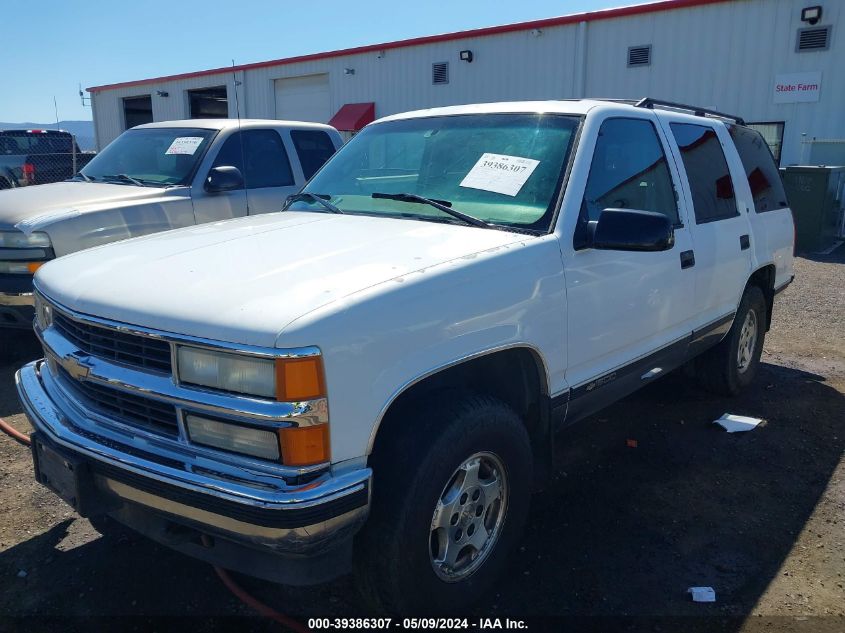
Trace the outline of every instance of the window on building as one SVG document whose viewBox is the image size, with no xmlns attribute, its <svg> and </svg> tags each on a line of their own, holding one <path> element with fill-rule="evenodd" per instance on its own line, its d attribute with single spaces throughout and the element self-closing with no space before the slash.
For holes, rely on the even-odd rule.
<svg viewBox="0 0 845 633">
<path fill-rule="evenodd" d="M 335 151 L 334 146 L 329 135 L 325 132 L 317 130 L 291 130 L 291 137 L 306 180 L 310 179 Z"/>
<path fill-rule="evenodd" d="M 729 129 L 747 176 L 754 202 L 756 213 L 784 208 L 788 206 L 784 189 L 779 172 L 766 142 L 760 133 L 746 127 L 731 125 Z"/>
<path fill-rule="evenodd" d="M 226 140 L 214 162 L 213 167 L 224 166 L 235 166 L 240 170 L 243 176 L 246 188 L 253 189 L 271 187 L 292 186 L 294 182 L 291 166 L 281 138 L 278 133 L 272 130 L 247 130 L 235 133 Z"/>
<path fill-rule="evenodd" d="M 128 97 L 123 99 L 123 105 L 125 128 L 129 129 L 138 125 L 149 123 L 153 122 L 152 103 L 151 95 L 141 95 L 143 96 Z"/>
<path fill-rule="evenodd" d="M 760 133 L 771 151 L 777 165 L 781 165 L 781 153 L 784 134 L 784 122 L 762 122 L 758 123 L 747 123 L 748 127 Z"/>
<path fill-rule="evenodd" d="M 227 90 L 226 86 L 211 87 L 188 91 L 190 118 L 228 118 L 228 109 Z"/>
<path fill-rule="evenodd" d="M 679 147 L 690 186 L 695 217 L 698 224 L 725 219 L 739 215 L 733 186 L 727 162 L 717 134 L 712 127 L 692 124 L 671 123 L 670 127 Z"/>
<path fill-rule="evenodd" d="M 653 124 L 649 121 L 641 119 L 613 118 L 602 123 L 593 157 L 583 202 L 582 211 L 590 222 L 596 220 L 605 208 L 623 208 L 657 212 L 665 215 L 676 225 L 680 223 L 673 184 L 664 151 Z"/>
</svg>

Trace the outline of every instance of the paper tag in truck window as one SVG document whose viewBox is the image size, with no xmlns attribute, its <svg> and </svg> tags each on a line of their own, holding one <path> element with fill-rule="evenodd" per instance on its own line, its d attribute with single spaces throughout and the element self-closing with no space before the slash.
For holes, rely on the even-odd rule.
<svg viewBox="0 0 845 633">
<path fill-rule="evenodd" d="M 193 155 L 196 151 L 198 147 L 203 141 L 203 137 L 176 137 L 164 154 L 169 155 Z"/>
<path fill-rule="evenodd" d="M 516 196 L 538 165 L 539 161 L 527 158 L 489 153 L 484 153 L 461 182 L 459 186 L 493 192 L 511 196 Z"/>
</svg>

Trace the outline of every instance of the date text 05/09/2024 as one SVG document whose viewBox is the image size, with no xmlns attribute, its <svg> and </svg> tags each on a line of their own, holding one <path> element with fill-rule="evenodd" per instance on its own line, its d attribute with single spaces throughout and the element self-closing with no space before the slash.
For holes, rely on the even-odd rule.
<svg viewBox="0 0 845 633">
<path fill-rule="evenodd" d="M 476 620 L 472 620 L 465 618 L 405 618 L 401 619 L 387 618 L 310 618 L 308 622 L 308 628 L 314 630 L 386 630 L 390 629 L 409 630 L 527 630 L 528 626 L 524 620 L 505 618 L 480 618 Z"/>
</svg>

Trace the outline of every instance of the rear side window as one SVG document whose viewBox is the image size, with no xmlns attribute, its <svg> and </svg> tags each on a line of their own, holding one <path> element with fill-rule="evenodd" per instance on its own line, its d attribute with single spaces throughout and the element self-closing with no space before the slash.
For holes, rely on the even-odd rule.
<svg viewBox="0 0 845 633">
<path fill-rule="evenodd" d="M 302 167 L 305 179 L 309 180 L 335 151 L 334 145 L 326 132 L 315 130 L 291 130 L 291 137 Z"/>
<path fill-rule="evenodd" d="M 729 130 L 743 165 L 753 197 L 755 209 L 758 213 L 784 208 L 788 206 L 785 192 L 780 175 L 769 147 L 760 133 L 754 130 L 742 126 L 730 125 Z"/>
<path fill-rule="evenodd" d="M 674 189 L 665 154 L 653 124 L 649 121 L 641 119 L 613 118 L 602 123 L 592 161 L 582 208 L 590 221 L 596 221 L 604 208 L 623 208 L 656 212 L 666 215 L 673 224 L 679 224 L 679 219 Z"/>
<path fill-rule="evenodd" d="M 275 130 L 247 130 L 242 132 L 236 132 L 226 140 L 214 162 L 213 167 L 224 166 L 234 166 L 241 170 L 247 189 L 271 187 L 292 186 L 294 182 L 291 166 L 281 138 Z"/>
<path fill-rule="evenodd" d="M 727 162 L 717 134 L 712 127 L 692 124 L 671 123 L 670 127 L 681 152 L 691 191 L 695 217 L 698 224 L 735 217 L 739 215 L 736 203 L 735 194 Z"/>
</svg>

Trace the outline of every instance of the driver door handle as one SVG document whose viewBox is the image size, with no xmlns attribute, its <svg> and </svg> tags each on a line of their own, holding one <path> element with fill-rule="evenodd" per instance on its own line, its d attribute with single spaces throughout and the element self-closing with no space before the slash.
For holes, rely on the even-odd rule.
<svg viewBox="0 0 845 633">
<path fill-rule="evenodd" d="M 680 257 L 681 267 L 683 269 L 692 268 L 695 264 L 694 250 L 688 250 L 680 253 Z"/>
</svg>

